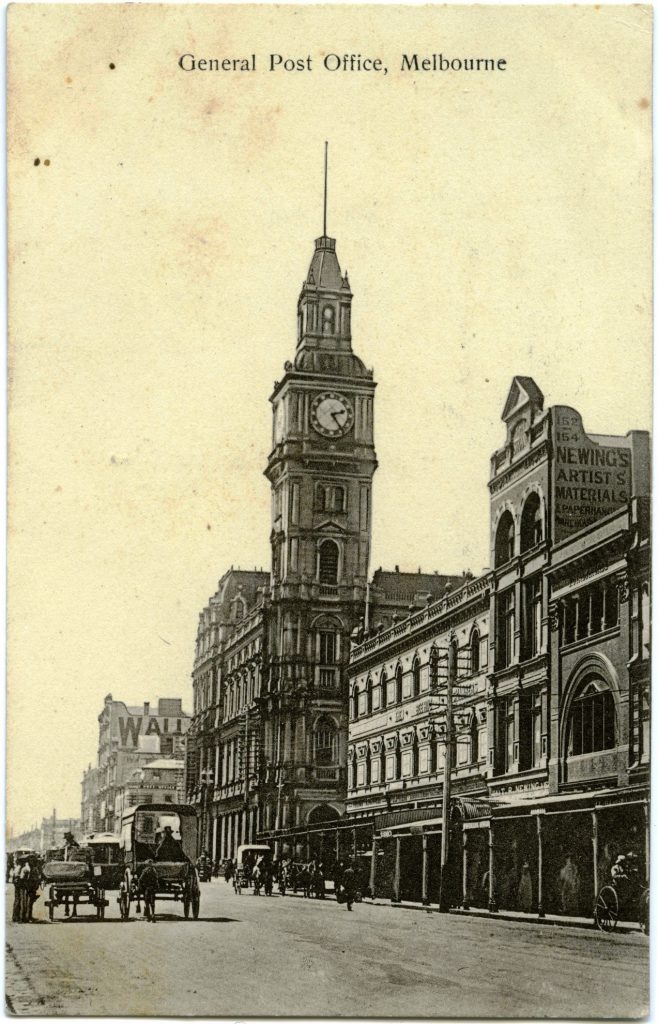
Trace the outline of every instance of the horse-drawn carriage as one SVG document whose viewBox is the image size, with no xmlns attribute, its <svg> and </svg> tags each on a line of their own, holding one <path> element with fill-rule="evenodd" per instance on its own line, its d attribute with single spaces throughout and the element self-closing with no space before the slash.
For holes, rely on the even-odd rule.
<svg viewBox="0 0 658 1024">
<path fill-rule="evenodd" d="M 95 907 L 97 919 L 103 919 L 109 902 L 105 897 L 105 890 L 98 876 L 94 875 L 93 857 L 88 847 L 77 846 L 66 851 L 66 860 L 62 850 L 49 850 L 41 871 L 43 885 L 48 891 L 48 898 L 43 901 L 48 910 L 49 919 L 53 921 L 56 907 L 63 906 L 65 916 L 77 917 L 78 907 L 86 905 Z"/>
<path fill-rule="evenodd" d="M 626 921 L 637 921 L 646 935 L 649 933 L 649 889 L 638 882 L 634 884 L 624 880 L 604 885 L 599 891 L 595 905 L 594 914 L 595 923 L 600 930 L 608 932 L 614 931 L 619 920 Z"/>
<path fill-rule="evenodd" d="M 144 895 L 140 888 L 140 875 L 147 865 L 152 862 L 158 881 L 154 899 L 182 902 L 185 917 L 198 918 L 200 906 L 200 889 L 198 875 L 194 862 L 196 858 L 198 822 L 196 808 L 181 804 L 139 804 L 123 813 L 120 838 L 124 864 L 118 899 L 120 914 L 123 920 L 129 920 L 131 902 L 135 902 L 139 913 Z"/>
</svg>

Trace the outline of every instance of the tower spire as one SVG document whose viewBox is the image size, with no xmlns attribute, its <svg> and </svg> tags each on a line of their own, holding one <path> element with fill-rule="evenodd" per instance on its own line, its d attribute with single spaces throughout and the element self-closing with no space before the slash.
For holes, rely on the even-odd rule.
<svg viewBox="0 0 658 1024">
<path fill-rule="evenodd" d="M 325 141 L 324 179 L 324 207 L 323 230 L 323 236 L 327 236 L 327 188 L 328 166 L 328 141 Z"/>
</svg>

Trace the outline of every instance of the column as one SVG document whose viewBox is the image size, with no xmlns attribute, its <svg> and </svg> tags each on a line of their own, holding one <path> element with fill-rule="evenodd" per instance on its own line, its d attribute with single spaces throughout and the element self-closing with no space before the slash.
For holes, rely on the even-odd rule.
<svg viewBox="0 0 658 1024">
<path fill-rule="evenodd" d="M 469 834 L 467 830 L 463 828 L 462 837 L 463 848 L 462 853 L 462 868 L 463 880 L 462 905 L 465 910 L 469 908 L 468 879 L 468 842 Z"/>
<path fill-rule="evenodd" d="M 377 860 L 377 840 L 375 836 L 373 836 L 372 849 L 372 854 L 370 868 L 370 872 L 369 885 L 372 899 L 375 900 L 376 886 Z"/>
<path fill-rule="evenodd" d="M 575 595 L 574 599 L 575 605 L 575 615 L 574 636 L 574 640 L 580 639 L 580 599 L 579 595 Z"/>
<path fill-rule="evenodd" d="M 220 821 L 220 854 L 222 861 L 228 858 L 226 838 L 226 816 L 222 814 Z"/>
<path fill-rule="evenodd" d="M 541 918 L 545 916 L 543 906 L 543 852 L 542 829 L 542 817 L 538 814 L 536 818 L 538 854 L 537 866 L 537 890 L 538 916 Z"/>
<path fill-rule="evenodd" d="M 592 843 L 593 865 L 593 878 L 594 900 L 598 898 L 598 815 L 596 810 L 592 810 Z"/>
<path fill-rule="evenodd" d="M 310 859 L 310 842 L 309 833 L 307 829 L 305 840 L 305 856 L 307 863 Z"/>
<path fill-rule="evenodd" d="M 590 636 L 593 632 L 593 588 L 590 587 L 588 594 L 588 616 L 587 635 Z"/>
<path fill-rule="evenodd" d="M 422 901 L 423 905 L 428 905 L 430 901 L 428 893 L 428 876 L 429 872 L 428 851 L 428 837 L 426 833 L 423 833 L 422 838 Z"/>
<path fill-rule="evenodd" d="M 607 581 L 602 584 L 602 600 L 601 631 L 606 630 L 607 609 L 608 587 Z"/>
<path fill-rule="evenodd" d="M 394 890 L 393 896 L 391 902 L 400 902 L 400 887 L 401 839 L 399 836 L 395 838 L 396 847 L 395 856 L 395 864 L 393 888 Z"/>
<path fill-rule="evenodd" d="M 491 821 L 489 827 L 489 908 L 490 913 L 497 912 L 497 906 L 495 896 L 495 875 L 493 822 Z"/>
<path fill-rule="evenodd" d="M 216 816 L 213 821 L 213 833 L 211 857 L 214 866 L 214 862 L 219 859 L 218 839 L 219 833 L 219 820 Z"/>
<path fill-rule="evenodd" d="M 357 832 L 355 827 L 352 831 L 353 833 L 353 844 L 352 855 L 355 862 L 356 862 L 357 852 Z"/>
</svg>

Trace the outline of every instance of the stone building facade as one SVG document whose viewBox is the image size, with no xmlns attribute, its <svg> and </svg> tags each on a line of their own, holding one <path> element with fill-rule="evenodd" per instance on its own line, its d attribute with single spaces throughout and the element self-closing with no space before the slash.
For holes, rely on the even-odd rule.
<svg viewBox="0 0 658 1024">
<path fill-rule="evenodd" d="M 352 294 L 348 278 L 340 269 L 333 237 L 318 237 L 298 302 L 297 350 L 271 394 L 273 423 L 272 444 L 265 472 L 271 488 L 271 570 L 267 573 L 229 569 L 200 616 L 193 673 L 194 717 L 187 744 L 187 793 L 199 808 L 203 822 L 202 843 L 216 860 L 234 855 L 238 845 L 256 837 L 336 819 L 345 811 L 348 715 L 347 674 L 351 634 L 367 619 L 387 622 L 406 613 L 418 595 L 440 594 L 448 578 L 421 574 L 409 584 L 406 574 L 381 573 L 370 592 L 368 577 L 372 513 L 372 478 L 377 465 L 374 444 L 374 376 L 352 350 L 351 316 Z"/>
<path fill-rule="evenodd" d="M 450 882 L 453 902 L 499 908 L 588 914 L 617 854 L 632 849 L 648 872 L 649 678 L 650 579 L 649 438 L 643 431 L 616 437 L 586 434 L 578 411 L 561 405 L 544 411 L 543 396 L 532 379 L 516 377 L 504 407 L 505 443 L 492 457 L 490 478 L 491 570 L 389 628 L 365 637 L 351 651 L 347 816 L 362 829 L 372 888 L 394 899 L 438 900 L 446 738 L 452 729 Z M 457 648 L 452 723 L 446 718 L 447 651 L 452 643 Z"/>
<path fill-rule="evenodd" d="M 85 829 L 92 831 L 117 831 L 120 823 L 116 807 L 117 792 L 125 783 L 133 771 L 146 765 L 159 756 L 184 756 L 184 738 L 190 723 L 190 715 L 183 711 L 181 698 L 161 698 L 153 709 L 148 701 L 138 707 L 129 707 L 124 702 L 115 700 L 108 693 L 99 717 L 99 739 L 97 764 L 83 772 L 81 818 Z"/>
</svg>

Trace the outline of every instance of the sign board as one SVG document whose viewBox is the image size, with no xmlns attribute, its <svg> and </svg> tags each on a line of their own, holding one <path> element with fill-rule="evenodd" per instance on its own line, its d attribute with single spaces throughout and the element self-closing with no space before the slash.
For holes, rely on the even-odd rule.
<svg viewBox="0 0 658 1024">
<path fill-rule="evenodd" d="M 632 492 L 631 479 L 631 450 L 628 446 L 603 444 L 589 437 L 584 430 L 580 414 L 570 407 L 556 406 L 553 411 L 553 448 L 554 454 L 553 477 L 553 540 L 559 542 L 618 509 L 629 501 Z"/>
</svg>

